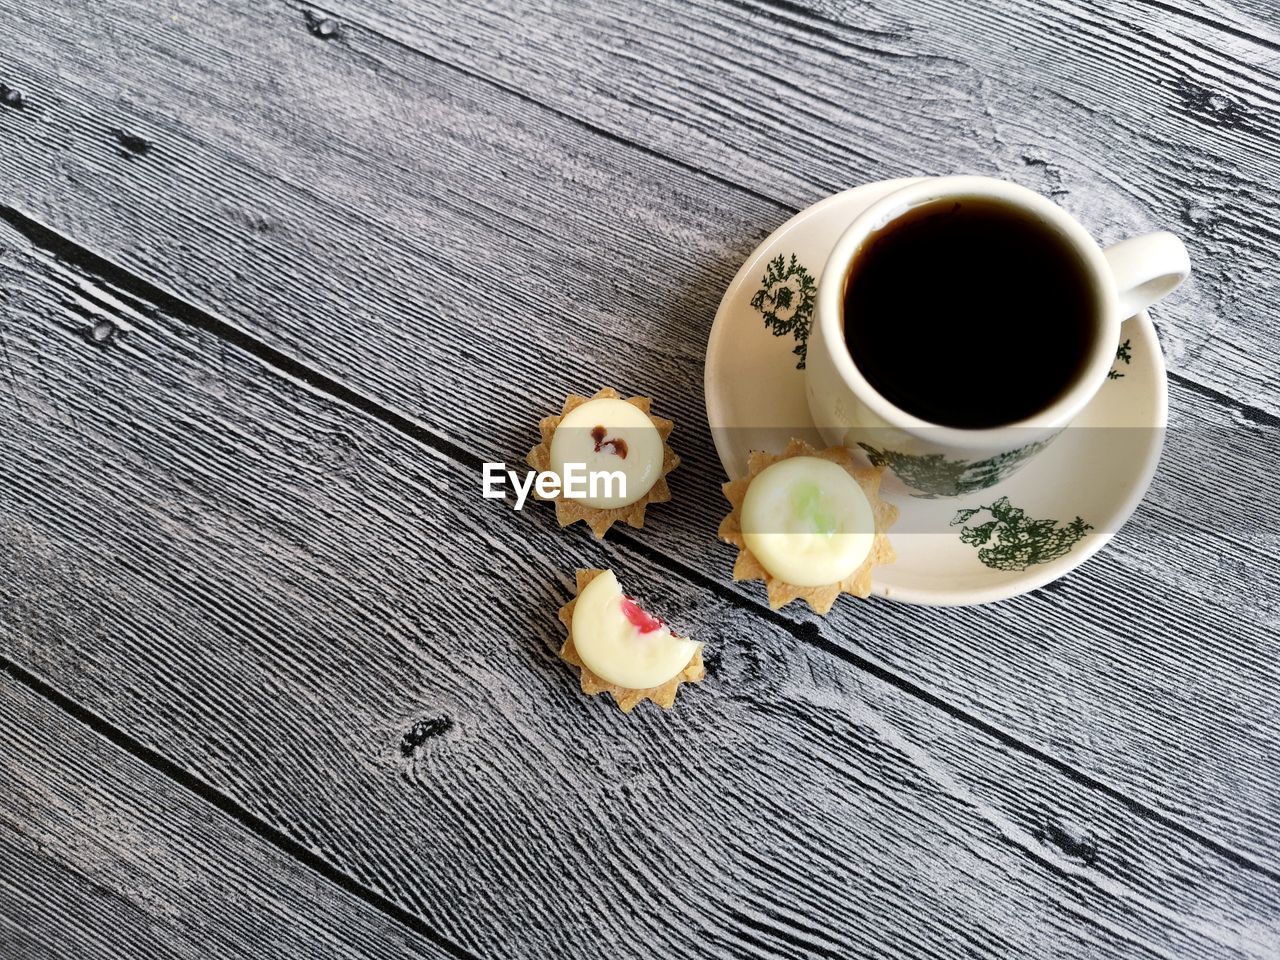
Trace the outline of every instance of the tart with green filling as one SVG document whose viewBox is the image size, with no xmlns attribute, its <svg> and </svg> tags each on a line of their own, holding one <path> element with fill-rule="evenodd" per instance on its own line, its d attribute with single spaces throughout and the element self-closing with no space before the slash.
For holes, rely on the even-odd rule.
<svg viewBox="0 0 1280 960">
<path fill-rule="evenodd" d="M 864 598 L 870 594 L 872 568 L 894 560 L 894 551 L 885 532 L 897 518 L 898 509 L 878 496 L 883 468 L 860 468 L 847 449 L 838 446 L 819 451 L 794 438 L 780 456 L 753 450 L 750 456 L 748 477 L 722 485 L 732 509 L 719 528 L 719 538 L 739 549 L 732 574 L 735 581 L 764 580 L 770 606 L 775 609 L 801 598 L 818 614 L 826 614 L 842 592 Z"/>
</svg>

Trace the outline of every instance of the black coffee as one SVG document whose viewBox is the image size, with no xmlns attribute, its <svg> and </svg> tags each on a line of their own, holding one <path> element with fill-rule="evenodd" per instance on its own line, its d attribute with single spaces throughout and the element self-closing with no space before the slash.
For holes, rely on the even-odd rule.
<svg viewBox="0 0 1280 960">
<path fill-rule="evenodd" d="M 872 386 L 898 408 L 930 422 L 958 428 L 985 428 L 1011 423 L 1036 414 L 1060 397 L 1081 371 L 1097 328 L 1099 307 L 1089 277 L 1078 254 L 1057 231 L 1016 208 L 986 198 L 950 199 L 920 205 L 871 235 L 854 256 L 844 294 L 844 336 L 853 361 Z"/>
</svg>

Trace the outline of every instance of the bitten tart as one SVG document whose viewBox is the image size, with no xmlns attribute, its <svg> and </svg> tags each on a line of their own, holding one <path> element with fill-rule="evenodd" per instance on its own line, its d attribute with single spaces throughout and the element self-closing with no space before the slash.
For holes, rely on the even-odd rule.
<svg viewBox="0 0 1280 960">
<path fill-rule="evenodd" d="M 566 463 L 584 463 L 588 472 L 621 472 L 626 478 L 625 497 L 614 491 L 598 490 L 599 495 L 570 498 L 562 491 L 554 498 L 557 519 L 562 528 L 580 519 L 588 524 L 596 538 L 602 538 L 613 523 L 621 521 L 639 529 L 644 523 L 645 507 L 672 499 L 665 476 L 681 462 L 666 442 L 674 426 L 673 422 L 650 414 L 651 398 L 641 397 L 622 398 L 615 390 L 606 387 L 591 397 L 569 395 L 560 415 L 542 419 L 539 425 L 542 441 L 527 455 L 527 463 L 536 470 L 555 473 L 563 479 Z"/>
<path fill-rule="evenodd" d="M 777 609 L 796 599 L 803 599 L 815 612 L 826 615 L 841 592 L 864 598 L 870 594 L 872 567 L 893 561 L 895 554 L 885 532 L 897 518 L 898 509 L 878 496 L 883 468 L 858 468 L 848 450 L 838 446 L 819 451 L 794 438 L 780 456 L 753 450 L 750 456 L 748 477 L 722 485 L 732 509 L 719 528 L 719 537 L 739 549 L 733 572 L 733 580 L 764 580 L 771 608 Z"/>
<path fill-rule="evenodd" d="M 601 569 L 577 569 L 575 598 L 560 608 L 559 617 L 569 631 L 559 654 L 564 661 L 581 669 L 581 690 L 589 696 L 609 692 L 622 710 L 628 713 L 642 700 L 651 700 L 664 709 L 671 709 L 681 682 L 699 682 L 705 677 L 701 642 L 675 635 L 662 620 L 644 611 L 634 599 L 625 595 L 614 573 Z"/>
</svg>

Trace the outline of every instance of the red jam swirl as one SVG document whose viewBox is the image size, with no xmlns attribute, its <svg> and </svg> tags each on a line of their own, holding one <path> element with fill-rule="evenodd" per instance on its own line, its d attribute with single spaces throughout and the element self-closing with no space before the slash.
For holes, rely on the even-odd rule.
<svg viewBox="0 0 1280 960">
<path fill-rule="evenodd" d="M 621 608 L 624 615 L 642 634 L 651 632 L 661 629 L 665 624 L 663 620 L 643 610 L 635 600 L 624 595 L 621 601 Z"/>
</svg>

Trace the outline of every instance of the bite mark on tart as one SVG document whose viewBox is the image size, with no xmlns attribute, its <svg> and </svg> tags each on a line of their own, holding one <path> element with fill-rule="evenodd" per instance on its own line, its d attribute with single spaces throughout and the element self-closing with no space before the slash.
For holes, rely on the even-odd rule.
<svg viewBox="0 0 1280 960">
<path fill-rule="evenodd" d="M 894 560 L 894 552 L 885 532 L 897 517 L 897 508 L 878 497 L 882 468 L 858 468 L 848 450 L 839 446 L 820 451 L 794 438 L 781 456 L 754 451 L 750 455 L 748 477 L 722 485 L 733 509 L 720 526 L 719 537 L 739 549 L 733 572 L 734 580 L 764 580 L 771 608 L 777 609 L 794 599 L 803 599 L 817 614 L 827 613 L 841 592 L 864 598 L 870 594 L 872 567 Z"/>
<path fill-rule="evenodd" d="M 629 712 L 646 698 L 669 710 L 682 682 L 700 682 L 705 675 L 701 643 L 675 634 L 663 620 L 645 611 L 633 598 L 626 596 L 612 571 L 597 569 L 576 570 L 577 596 L 559 610 L 559 618 L 569 630 L 560 652 L 561 659 L 580 668 L 582 692 L 592 695 L 609 692 L 624 712 Z"/>
<path fill-rule="evenodd" d="M 672 499 L 665 476 L 681 462 L 666 442 L 674 427 L 673 422 L 650 414 L 651 400 L 645 397 L 622 398 L 614 389 L 604 387 L 592 397 L 569 395 L 559 416 L 544 418 L 539 425 L 541 442 L 528 453 L 527 464 L 539 471 L 548 471 L 563 477 L 565 463 L 584 463 L 588 472 L 616 472 L 626 476 L 626 496 L 621 496 L 617 490 L 571 499 L 561 491 L 554 499 L 558 523 L 563 527 L 582 519 L 600 539 L 613 523 L 621 521 L 637 528 L 643 527 L 646 506 Z"/>
</svg>

